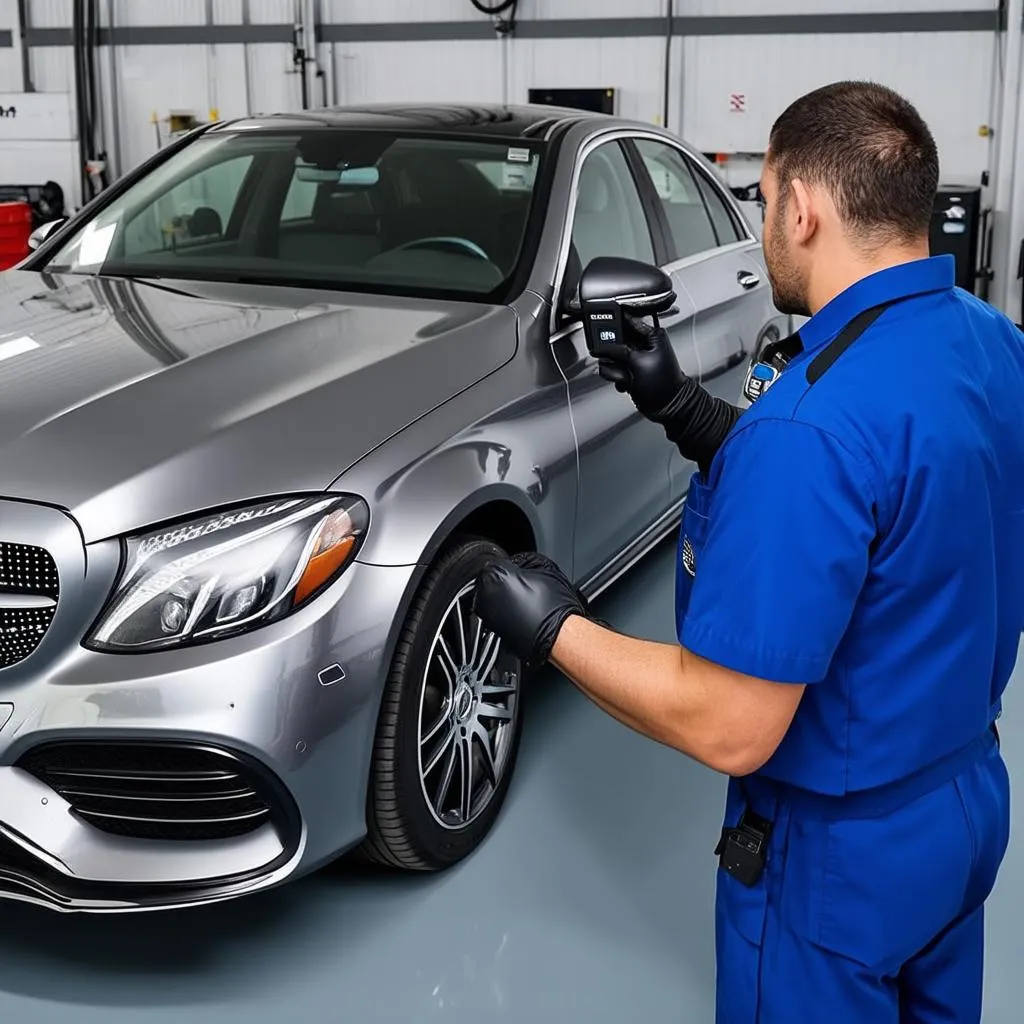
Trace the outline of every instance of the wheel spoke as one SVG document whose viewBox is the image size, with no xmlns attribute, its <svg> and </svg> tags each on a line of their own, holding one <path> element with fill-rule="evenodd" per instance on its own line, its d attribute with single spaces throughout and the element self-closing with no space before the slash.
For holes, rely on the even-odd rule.
<svg viewBox="0 0 1024 1024">
<path fill-rule="evenodd" d="M 439 652 L 437 657 L 448 682 L 449 690 L 449 695 L 451 695 L 454 687 L 454 683 L 458 673 L 458 667 L 443 636 L 438 634 L 438 644 Z"/>
<path fill-rule="evenodd" d="M 476 667 L 479 647 L 483 626 L 482 621 L 476 617 L 476 624 L 474 632 L 474 636 L 472 650 L 468 663 L 472 667 Z"/>
<path fill-rule="evenodd" d="M 480 692 L 481 698 L 506 696 L 516 692 L 517 688 L 517 683 L 489 683 L 482 686 Z"/>
<path fill-rule="evenodd" d="M 477 712 L 477 716 L 504 721 L 511 720 L 513 713 L 512 709 L 483 701 L 478 704 Z"/>
<path fill-rule="evenodd" d="M 482 681 L 487 679 L 497 660 L 500 650 L 500 638 L 493 632 L 488 634 L 484 644 L 484 648 L 478 661 L 474 661 L 474 667 L 478 679 Z"/>
<path fill-rule="evenodd" d="M 455 743 L 450 743 L 448 759 L 440 782 L 437 790 L 435 802 L 435 810 L 440 817 L 444 812 L 444 802 L 448 794 L 453 777 L 457 753 L 459 749 L 459 745 Z M 454 739 L 455 732 L 454 727 L 451 735 Z"/>
<path fill-rule="evenodd" d="M 465 631 L 465 624 L 462 613 L 461 597 L 456 599 L 453 608 L 453 612 L 456 618 L 458 625 L 462 665 L 467 664 L 468 658 L 468 652 Z"/>
<path fill-rule="evenodd" d="M 453 742 L 457 733 L 457 729 L 453 721 L 449 731 L 439 745 L 431 757 L 429 762 L 424 766 L 423 772 L 424 780 L 430 774 L 440 761 L 446 750 L 451 744 L 454 750 Z"/>
<path fill-rule="evenodd" d="M 496 787 L 498 783 L 498 774 L 491 743 L 491 738 L 485 727 L 478 720 L 473 727 L 473 734 L 477 737 L 484 756 L 484 769 L 491 784 Z"/>
<path fill-rule="evenodd" d="M 445 723 L 451 716 L 451 704 L 449 700 L 445 700 L 442 705 L 442 709 L 440 715 L 427 732 L 421 739 L 421 746 L 425 745 L 438 733 Z"/>
<path fill-rule="evenodd" d="M 460 746 L 462 769 L 460 810 L 463 822 L 469 822 L 472 809 L 473 779 L 472 733 L 462 738 Z"/>
</svg>

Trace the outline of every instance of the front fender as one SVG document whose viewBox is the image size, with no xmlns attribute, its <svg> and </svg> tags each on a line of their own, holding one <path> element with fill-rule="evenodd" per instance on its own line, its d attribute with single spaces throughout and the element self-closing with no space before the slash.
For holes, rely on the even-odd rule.
<svg viewBox="0 0 1024 1024">
<path fill-rule="evenodd" d="M 572 563 L 578 480 L 576 446 L 564 382 L 558 378 L 540 383 L 529 365 L 514 365 L 490 377 L 407 429 L 341 475 L 331 488 L 361 494 L 370 504 L 370 527 L 358 558 L 367 563 L 392 566 L 426 564 L 465 519 L 489 503 L 508 502 L 529 522 L 537 547 L 568 569 Z"/>
<path fill-rule="evenodd" d="M 514 506 L 528 521 L 538 549 L 556 555 L 552 549 L 560 548 L 553 522 L 560 516 L 543 514 L 553 500 L 569 511 L 575 508 L 575 472 L 570 482 L 558 477 L 558 466 L 537 466 L 522 447 L 517 452 L 501 441 L 480 437 L 459 439 L 387 481 L 378 490 L 371 505 L 371 526 L 357 560 L 372 564 L 398 566 L 429 563 L 460 524 L 487 505 L 500 502 Z M 566 552 L 561 549 L 557 554 L 564 559 Z"/>
</svg>

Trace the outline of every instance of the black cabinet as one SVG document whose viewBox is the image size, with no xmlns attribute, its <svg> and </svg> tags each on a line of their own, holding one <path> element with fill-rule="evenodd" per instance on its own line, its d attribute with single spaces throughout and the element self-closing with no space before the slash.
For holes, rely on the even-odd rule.
<svg viewBox="0 0 1024 1024">
<path fill-rule="evenodd" d="M 615 90 L 608 88 L 563 89 L 559 88 L 548 89 L 540 88 L 530 88 L 528 96 L 529 103 L 584 110 L 607 114 L 615 114 Z"/>
<path fill-rule="evenodd" d="M 979 264 L 984 231 L 981 188 L 977 186 L 941 185 L 936 195 L 929 233 L 931 255 L 952 254 L 956 261 L 956 282 L 958 286 L 979 295 L 978 283 L 986 283 L 981 280 Z"/>
</svg>

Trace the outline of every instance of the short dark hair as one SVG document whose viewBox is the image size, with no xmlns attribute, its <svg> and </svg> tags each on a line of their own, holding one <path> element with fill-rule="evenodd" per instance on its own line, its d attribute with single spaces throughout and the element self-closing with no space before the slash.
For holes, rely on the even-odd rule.
<svg viewBox="0 0 1024 1024">
<path fill-rule="evenodd" d="M 852 235 L 869 239 L 910 241 L 927 232 L 938 185 L 939 169 L 937 147 L 928 126 L 912 104 L 890 88 L 872 82 L 842 81 L 819 88 L 794 101 L 775 121 L 769 137 L 769 162 L 779 181 L 780 201 L 785 202 L 789 183 L 795 178 L 829 190 L 841 216 Z"/>
</svg>

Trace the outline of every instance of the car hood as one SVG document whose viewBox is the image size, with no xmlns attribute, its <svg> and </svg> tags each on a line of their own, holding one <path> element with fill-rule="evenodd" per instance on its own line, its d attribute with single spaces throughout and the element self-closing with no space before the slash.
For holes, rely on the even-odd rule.
<svg viewBox="0 0 1024 1024">
<path fill-rule="evenodd" d="M 321 490 L 368 451 L 510 359 L 516 347 L 516 317 L 508 307 L 362 296 L 309 290 L 49 275 L 16 270 L 0 273 L 0 495 L 47 503 L 70 511 L 89 542 L 192 512 L 272 494 Z"/>
</svg>

